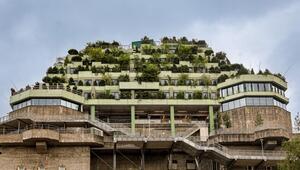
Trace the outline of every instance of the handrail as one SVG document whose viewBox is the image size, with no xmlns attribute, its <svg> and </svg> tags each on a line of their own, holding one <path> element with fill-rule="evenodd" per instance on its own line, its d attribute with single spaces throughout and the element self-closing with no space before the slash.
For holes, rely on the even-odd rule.
<svg viewBox="0 0 300 170">
<path fill-rule="evenodd" d="M 15 128 L 11 129 L 6 129 L 0 133 L 0 135 L 13 134 L 19 134 L 23 132 L 28 130 L 39 129 L 51 130 L 56 131 L 60 133 L 67 134 L 93 134 L 97 136 L 103 136 L 103 132 L 102 131 L 98 129 L 93 127 L 89 128 L 75 127 L 77 128 L 66 128 L 55 126 L 48 124 L 31 124 L 31 125 L 24 127 L 26 128 L 18 129 Z"/>
<path fill-rule="evenodd" d="M 215 152 L 217 153 L 215 154 L 220 154 L 225 157 L 229 159 L 237 159 L 237 157 L 241 156 L 245 157 L 250 156 L 254 159 L 261 159 L 259 158 L 254 158 L 254 156 L 264 157 L 264 159 L 267 157 L 278 157 L 275 159 L 281 159 L 286 156 L 286 152 L 284 151 L 278 150 L 274 151 L 264 150 L 263 152 L 260 150 L 247 150 L 235 149 L 231 149 L 218 143 L 210 143 L 206 141 L 197 141 L 193 140 L 200 137 L 199 136 L 194 138 L 188 137 L 190 138 L 174 137 L 170 137 L 172 136 L 166 137 L 152 137 L 154 136 L 148 137 L 136 136 L 118 135 L 114 135 L 114 141 L 117 142 L 118 140 L 122 141 L 146 141 L 150 140 L 165 141 L 181 141 L 193 147 L 197 147 L 195 149 L 199 150 L 203 149 L 208 151 L 209 150 Z"/>
<path fill-rule="evenodd" d="M 241 128 L 237 129 L 229 128 L 218 129 L 214 131 L 211 132 L 210 135 L 226 134 L 254 134 L 256 132 L 264 130 L 273 129 L 281 129 L 288 130 L 288 128 L 286 126 L 282 125 L 280 125 L 272 123 L 267 123 L 269 124 L 264 124 L 256 127 L 254 128 L 247 128 L 243 129 Z"/>
<path fill-rule="evenodd" d="M 65 86 L 65 85 L 60 83 L 58 84 L 51 85 L 47 83 L 40 83 L 33 85 L 29 86 L 31 85 L 26 86 L 26 88 L 24 89 L 22 88 L 18 91 L 12 91 L 12 96 L 22 93 L 29 90 L 64 90 L 70 92 L 71 92 L 80 96 L 82 96 L 82 92 L 83 91 L 79 90 L 73 88 L 72 90 L 69 86 Z"/>
</svg>

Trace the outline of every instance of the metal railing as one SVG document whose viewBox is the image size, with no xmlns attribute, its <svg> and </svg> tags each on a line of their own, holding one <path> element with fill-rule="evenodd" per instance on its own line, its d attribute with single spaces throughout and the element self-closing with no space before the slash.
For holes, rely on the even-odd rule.
<svg viewBox="0 0 300 170">
<path fill-rule="evenodd" d="M 93 127 L 89 128 L 75 127 L 77 128 L 65 128 L 52 125 L 48 124 L 32 124 L 30 125 L 20 129 L 14 128 L 8 128 L 2 129 L 2 132 L 0 132 L 0 135 L 13 134 L 19 134 L 24 132 L 25 131 L 35 129 L 43 129 L 56 131 L 60 133 L 67 134 L 91 134 L 99 136 L 103 136 L 103 132 L 102 131 L 98 129 Z"/>
<path fill-rule="evenodd" d="M 82 96 L 82 90 L 72 89 L 68 86 L 66 86 L 63 84 L 53 84 L 51 85 L 47 83 L 37 83 L 37 84 L 29 86 L 29 85 L 24 88 L 24 89 L 22 88 L 18 91 L 12 91 L 12 96 L 22 93 L 29 90 L 63 90 L 74 93 L 75 94 Z"/>
<path fill-rule="evenodd" d="M 271 129 L 277 129 L 290 130 L 285 126 L 280 124 L 270 123 L 263 123 L 265 124 L 256 127 L 242 128 L 236 129 L 238 128 L 228 128 L 218 129 L 210 133 L 210 135 L 225 134 L 254 134 L 256 132 Z"/>
<path fill-rule="evenodd" d="M 192 133 L 198 130 L 202 127 L 208 127 L 208 124 L 206 122 L 203 122 L 199 123 L 192 123 L 192 126 L 188 128 L 183 131 L 178 132 L 177 131 L 176 136 L 185 137 L 185 138 L 191 135 L 192 135 Z"/>
</svg>

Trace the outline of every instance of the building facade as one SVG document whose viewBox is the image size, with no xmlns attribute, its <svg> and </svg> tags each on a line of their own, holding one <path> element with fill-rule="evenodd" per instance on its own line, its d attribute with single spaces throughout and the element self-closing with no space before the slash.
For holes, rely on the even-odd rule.
<svg viewBox="0 0 300 170">
<path fill-rule="evenodd" d="M 287 83 L 280 74 L 273 74 L 267 70 L 256 74 L 239 64 L 231 64 L 224 52 L 216 53 L 203 41 L 163 38 L 159 46 L 152 40 L 145 38 L 132 48 L 120 45 L 116 42 L 111 43 L 103 42 L 89 43 L 86 48 L 80 51 L 71 48 L 66 57 L 58 58 L 56 63 L 48 69 L 43 81 L 19 90 L 12 89 L 10 101 L 12 111 L 0 120 L 0 169 L 38 169 L 69 170 L 144 169 L 155 170 L 172 169 L 223 170 L 227 169 L 246 170 L 262 169 L 267 170 L 277 169 L 277 163 L 286 157 L 281 147 L 282 143 L 291 137 L 292 131 L 290 114 L 286 107 L 289 101 L 285 94 Z"/>
</svg>

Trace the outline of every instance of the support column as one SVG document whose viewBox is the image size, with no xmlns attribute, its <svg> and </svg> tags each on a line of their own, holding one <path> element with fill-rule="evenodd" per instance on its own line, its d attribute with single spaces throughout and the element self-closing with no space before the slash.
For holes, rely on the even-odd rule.
<svg viewBox="0 0 300 170">
<path fill-rule="evenodd" d="M 116 170 L 116 164 L 117 166 L 116 161 L 116 143 L 114 143 L 113 156 L 113 170 Z"/>
<path fill-rule="evenodd" d="M 213 106 L 209 106 L 209 124 L 210 124 L 209 128 L 209 132 L 211 133 L 215 130 L 214 125 L 214 117 Z"/>
<path fill-rule="evenodd" d="M 20 122 L 21 123 L 19 119 L 18 121 L 18 135 L 20 132 L 20 124 L 21 126 Z"/>
<path fill-rule="evenodd" d="M 174 106 L 170 106 L 170 116 L 171 130 L 171 134 L 174 138 L 176 133 L 175 128 L 175 121 L 174 110 Z"/>
<path fill-rule="evenodd" d="M 95 106 L 94 105 L 90 107 L 91 116 L 91 120 L 94 121 L 96 116 L 95 115 Z"/>
<path fill-rule="evenodd" d="M 131 99 L 135 99 L 135 91 L 133 90 L 131 90 Z"/>
<path fill-rule="evenodd" d="M 134 136 L 135 132 L 135 106 L 131 106 L 131 132 Z"/>
<path fill-rule="evenodd" d="M 142 147 L 141 152 L 141 170 L 145 170 L 145 159 L 144 154 L 144 150 Z"/>
</svg>

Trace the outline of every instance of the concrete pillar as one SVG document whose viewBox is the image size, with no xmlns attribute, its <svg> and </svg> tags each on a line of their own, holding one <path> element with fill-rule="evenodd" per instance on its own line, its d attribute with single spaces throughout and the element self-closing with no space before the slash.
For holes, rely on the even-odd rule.
<svg viewBox="0 0 300 170">
<path fill-rule="evenodd" d="M 113 156 L 113 170 L 116 170 L 117 169 L 116 166 L 117 165 L 116 160 L 116 143 L 114 143 Z"/>
<path fill-rule="evenodd" d="M 20 132 L 20 123 L 21 123 L 19 119 L 18 121 L 18 135 Z"/>
<path fill-rule="evenodd" d="M 131 99 L 135 99 L 135 91 L 133 90 L 131 90 Z"/>
<path fill-rule="evenodd" d="M 145 160 L 144 153 L 144 149 L 141 149 L 141 170 L 145 170 Z"/>
<path fill-rule="evenodd" d="M 131 132 L 134 136 L 135 132 L 135 106 L 131 106 Z"/>
<path fill-rule="evenodd" d="M 95 112 L 95 106 L 94 105 L 90 107 L 91 116 L 91 120 L 93 120 L 94 121 L 96 117 Z"/>
<path fill-rule="evenodd" d="M 170 118 L 171 130 L 171 134 L 174 138 L 176 134 L 175 129 L 175 119 L 174 110 L 174 106 L 170 106 Z"/>
<path fill-rule="evenodd" d="M 213 106 L 209 106 L 209 122 L 210 126 L 209 127 L 209 131 L 210 133 L 214 131 L 215 130 L 214 125 L 214 117 Z"/>
</svg>

